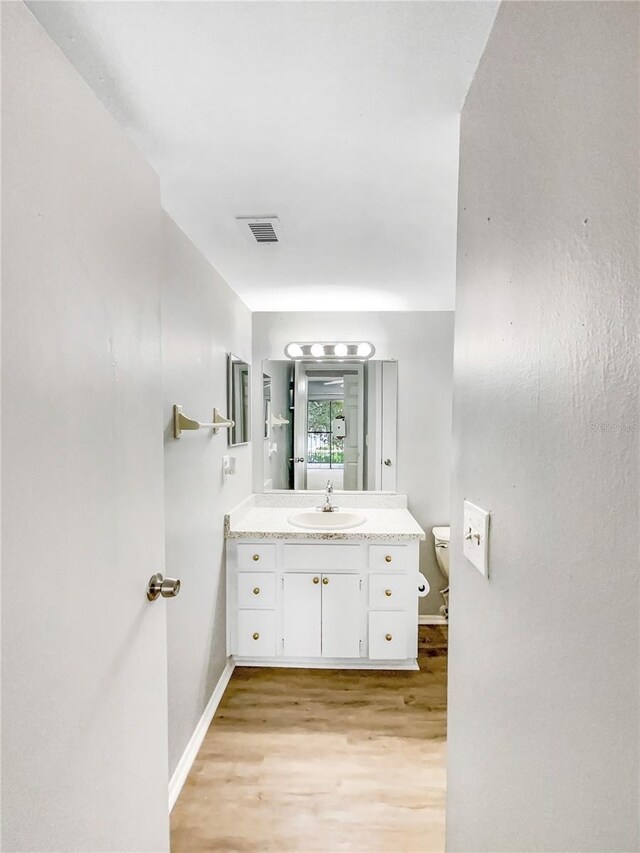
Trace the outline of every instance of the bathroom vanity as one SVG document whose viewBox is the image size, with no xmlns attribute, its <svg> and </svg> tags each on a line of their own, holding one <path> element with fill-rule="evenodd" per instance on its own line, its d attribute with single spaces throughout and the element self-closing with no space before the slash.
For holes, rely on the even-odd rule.
<svg viewBox="0 0 640 853">
<path fill-rule="evenodd" d="M 227 544 L 227 599 L 228 651 L 237 665 L 385 669 L 416 669 L 419 589 L 425 590 L 426 581 L 419 573 L 419 541 L 426 536 L 406 507 L 406 496 L 337 496 L 347 524 L 358 524 L 340 530 L 341 518 L 326 518 L 326 513 L 317 513 L 318 529 L 311 528 L 320 496 L 308 494 L 292 496 L 256 495 L 224 519 Z"/>
</svg>

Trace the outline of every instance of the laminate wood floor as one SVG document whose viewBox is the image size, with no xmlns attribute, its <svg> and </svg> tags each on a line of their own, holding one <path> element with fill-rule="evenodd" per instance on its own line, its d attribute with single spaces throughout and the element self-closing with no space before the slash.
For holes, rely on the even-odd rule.
<svg viewBox="0 0 640 853">
<path fill-rule="evenodd" d="M 198 853 L 202 851 L 294 851 L 298 853 L 352 851 L 363 853 L 413 853 L 444 850 L 445 814 L 446 670 L 446 627 L 420 627 L 419 672 L 392 672 L 249 668 L 236 668 L 171 817 L 172 853 Z"/>
</svg>

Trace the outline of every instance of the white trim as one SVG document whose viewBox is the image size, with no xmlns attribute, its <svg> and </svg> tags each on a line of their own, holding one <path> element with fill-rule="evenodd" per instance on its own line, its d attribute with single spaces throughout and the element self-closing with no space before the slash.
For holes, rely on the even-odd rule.
<svg viewBox="0 0 640 853">
<path fill-rule="evenodd" d="M 208 703 L 169 782 L 168 794 L 169 798 L 169 813 L 173 809 L 208 729 L 225 691 L 235 667 L 233 660 L 228 659 L 225 667 L 215 687 Z"/>
<path fill-rule="evenodd" d="M 439 614 L 434 615 L 419 615 L 418 620 L 418 625 L 444 625 L 448 624 L 448 620 L 443 616 Z"/>
<path fill-rule="evenodd" d="M 236 666 L 264 667 L 277 668 L 333 669 L 348 670 L 419 670 L 416 658 L 399 661 L 372 661 L 365 659 L 352 660 L 337 658 L 283 658 L 279 657 L 267 658 L 247 658 L 233 657 Z"/>
</svg>

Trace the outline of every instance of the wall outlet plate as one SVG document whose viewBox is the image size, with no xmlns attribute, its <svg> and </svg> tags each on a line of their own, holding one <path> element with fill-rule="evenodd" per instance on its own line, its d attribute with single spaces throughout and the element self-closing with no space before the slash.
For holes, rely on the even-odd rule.
<svg viewBox="0 0 640 853">
<path fill-rule="evenodd" d="M 237 469 L 237 458 L 233 456 L 225 455 L 222 457 L 223 467 L 223 475 L 225 478 L 235 474 Z"/>
<path fill-rule="evenodd" d="M 481 574 L 488 578 L 489 574 L 489 525 L 490 513 L 465 500 L 464 505 L 463 554 L 478 570 Z"/>
</svg>

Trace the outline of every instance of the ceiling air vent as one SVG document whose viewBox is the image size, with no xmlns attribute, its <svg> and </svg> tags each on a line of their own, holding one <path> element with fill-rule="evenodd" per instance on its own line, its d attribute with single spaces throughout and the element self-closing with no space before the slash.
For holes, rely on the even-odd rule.
<svg viewBox="0 0 640 853">
<path fill-rule="evenodd" d="M 239 216 L 236 220 L 248 240 L 253 244 L 265 245 L 270 244 L 275 244 L 283 242 L 283 238 L 279 218 L 276 216 Z"/>
</svg>

